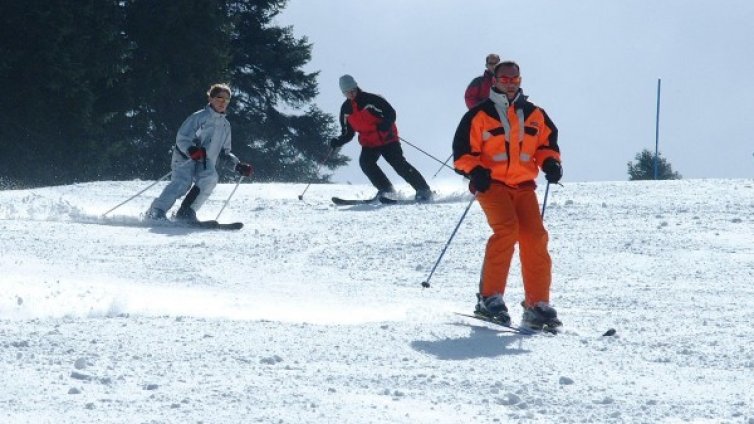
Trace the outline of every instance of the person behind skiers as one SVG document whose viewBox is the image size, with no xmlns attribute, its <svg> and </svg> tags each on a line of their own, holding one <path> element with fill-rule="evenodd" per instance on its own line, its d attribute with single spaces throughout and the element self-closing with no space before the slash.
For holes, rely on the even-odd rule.
<svg viewBox="0 0 754 424">
<path fill-rule="evenodd" d="M 493 71 L 495 67 L 500 61 L 499 55 L 492 53 L 485 58 L 485 70 L 482 75 L 474 78 L 468 86 L 465 92 L 465 100 L 468 110 L 487 99 L 492 85 Z"/>
<path fill-rule="evenodd" d="M 250 164 L 241 162 L 231 151 L 231 127 L 226 117 L 227 108 L 231 98 L 231 88 L 225 84 L 213 84 L 208 91 L 208 105 L 189 116 L 178 130 L 172 156 L 171 167 L 172 171 L 171 180 L 159 197 L 153 201 L 147 213 L 148 218 L 161 220 L 166 219 L 166 213 L 180 196 L 185 195 L 194 182 L 194 186 L 175 215 L 177 220 L 196 221 L 196 212 L 208 198 L 219 181 L 216 166 L 218 159 L 221 155 L 228 158 L 233 162 L 235 170 L 241 175 L 250 176 L 253 170 Z"/>
<path fill-rule="evenodd" d="M 358 140 L 362 147 L 359 162 L 361 169 L 378 191 L 378 196 L 394 193 L 393 185 L 377 164 L 378 159 L 382 156 L 404 180 L 416 190 L 415 201 L 429 201 L 432 197 L 432 193 L 425 179 L 404 157 L 400 143 L 396 123 L 396 111 L 383 97 L 361 90 L 352 76 L 344 75 L 339 78 L 340 88 L 346 99 L 342 105 L 339 116 L 341 135 L 330 140 L 331 148 L 336 149 L 353 139 L 355 132 L 359 133 Z"/>
<path fill-rule="evenodd" d="M 562 177 L 557 128 L 543 109 L 530 102 L 520 89 L 521 79 L 519 64 L 505 60 L 495 67 L 493 85 L 489 98 L 466 113 L 457 128 L 453 142 L 454 164 L 457 172 L 470 178 L 469 188 L 475 195 L 493 232 L 486 246 L 475 313 L 509 326 L 511 319 L 503 299 L 515 245 L 518 242 L 525 297 L 523 307 L 522 325 L 530 328 L 557 327 L 562 325 L 554 308 L 550 306 L 551 260 L 548 250 L 548 233 L 544 227 L 535 191 L 535 180 L 541 167 L 548 183 L 557 183 Z"/>
</svg>

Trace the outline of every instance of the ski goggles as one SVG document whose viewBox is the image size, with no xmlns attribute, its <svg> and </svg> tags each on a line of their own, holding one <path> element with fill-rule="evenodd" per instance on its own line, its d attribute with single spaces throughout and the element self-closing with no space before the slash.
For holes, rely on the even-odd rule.
<svg viewBox="0 0 754 424">
<path fill-rule="evenodd" d="M 520 84 L 521 80 L 521 76 L 516 76 L 512 77 L 506 76 L 498 76 L 496 77 L 495 77 L 497 82 L 499 83 L 506 84 Z"/>
</svg>

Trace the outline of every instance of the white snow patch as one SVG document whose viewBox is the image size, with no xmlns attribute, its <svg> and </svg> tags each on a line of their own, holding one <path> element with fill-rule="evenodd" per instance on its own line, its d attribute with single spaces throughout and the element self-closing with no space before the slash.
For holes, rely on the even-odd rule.
<svg viewBox="0 0 754 424">
<path fill-rule="evenodd" d="M 473 205 L 426 290 L 421 287 L 471 197 L 463 181 L 452 177 L 432 183 L 438 201 L 424 205 L 333 207 L 329 197 L 370 197 L 375 190 L 363 185 L 312 185 L 301 202 L 302 184 L 251 184 L 241 186 L 220 221 L 244 221 L 245 228 L 236 232 L 208 231 L 144 224 L 139 217 L 165 184 L 160 184 L 103 218 L 102 214 L 151 182 L 102 182 L 0 192 L 0 373 L 3 377 L 0 405 L 1 422 L 319 422 L 323 423 L 588 422 L 754 422 L 754 338 L 750 329 L 754 314 L 746 305 L 754 294 L 754 183 L 750 180 L 689 180 L 658 182 L 569 183 L 551 188 L 545 217 L 553 260 L 552 300 L 566 326 L 563 334 L 553 337 L 522 337 L 452 314 L 472 310 L 488 229 L 478 205 Z M 522 293 L 519 261 L 514 260 L 505 297 L 515 322 L 520 318 Z M 221 184 L 199 214 L 214 219 L 234 185 Z M 397 186 L 404 197 L 413 195 L 409 186 Z M 609 327 L 618 330 L 614 336 L 601 337 Z"/>
</svg>

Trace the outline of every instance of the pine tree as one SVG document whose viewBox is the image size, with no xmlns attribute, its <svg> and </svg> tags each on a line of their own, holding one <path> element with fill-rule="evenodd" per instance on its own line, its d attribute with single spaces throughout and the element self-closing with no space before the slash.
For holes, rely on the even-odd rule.
<svg viewBox="0 0 754 424">
<path fill-rule="evenodd" d="M 311 60 L 311 47 L 306 38 L 294 38 L 291 27 L 278 27 L 272 22 L 286 4 L 285 0 L 106 0 L 79 2 L 31 0 L 0 2 L 0 79 L 4 84 L 4 98 L 0 105 L 0 168 L 5 186 L 61 184 L 100 179 L 156 178 L 167 172 L 177 129 L 188 115 L 206 105 L 206 91 L 213 82 L 229 82 L 234 93 L 228 116 L 233 129 L 233 151 L 240 157 L 256 166 L 255 180 L 300 181 L 327 180 L 316 171 L 329 150 L 327 140 L 337 133 L 333 117 L 320 111 L 312 101 L 317 93 L 316 72 L 306 73 L 301 69 Z M 347 162 L 346 158 L 336 154 L 325 164 L 330 170 Z M 235 178 L 231 171 L 224 179 Z"/>
<path fill-rule="evenodd" d="M 180 2 L 169 0 L 131 0 L 127 7 L 128 24 L 126 30 L 131 46 L 127 76 L 133 103 L 129 108 L 131 117 L 126 128 L 131 147 L 123 151 L 119 177 L 155 178 L 166 172 L 177 129 L 187 116 L 206 104 L 205 92 L 211 83 L 227 82 L 231 85 L 233 98 L 228 114 L 232 126 L 234 154 L 255 166 L 255 180 L 308 181 L 322 178 L 316 174 L 317 165 L 327 154 L 327 140 L 335 132 L 334 119 L 311 104 L 317 93 L 316 73 L 304 73 L 301 68 L 311 59 L 311 46 L 306 40 L 293 37 L 291 28 L 278 28 L 271 23 L 287 2 L 279 0 L 188 0 Z M 346 164 L 346 158 L 338 155 L 326 163 L 330 169 Z M 227 167 L 220 177 L 226 181 L 237 177 Z"/>
<path fill-rule="evenodd" d="M 122 137 L 130 142 L 122 152 L 116 174 L 122 178 L 156 178 L 169 170 L 170 153 L 175 143 L 176 132 L 186 117 L 207 104 L 206 91 L 212 83 L 228 81 L 230 77 L 229 66 L 230 60 L 228 40 L 229 27 L 225 2 L 214 0 L 130 0 L 126 7 L 127 22 L 125 28 L 130 48 L 127 59 L 126 85 L 130 96 L 124 107 L 129 111 L 129 120 L 119 129 Z"/>
<path fill-rule="evenodd" d="M 651 180 L 655 179 L 654 174 L 654 154 L 646 148 L 635 156 L 636 163 L 628 162 L 628 172 L 630 181 L 639 180 Z M 678 173 L 673 171 L 669 162 L 658 153 L 658 180 L 671 180 L 680 179 L 683 177 Z"/>
<path fill-rule="evenodd" d="M 123 16 L 118 0 L 91 2 L 37 1 L 22 2 L 18 1 L 0 2 L 0 79 L 3 83 L 3 99 L 0 103 L 0 143 L 3 153 L 0 157 L 0 167 L 5 178 L 21 186 L 85 181 L 102 177 L 109 164 L 110 145 L 103 140 L 106 127 L 117 113 L 118 106 L 112 100 L 119 97 L 120 63 L 125 44 L 120 32 Z"/>
<path fill-rule="evenodd" d="M 241 157 L 255 164 L 256 179 L 282 181 L 310 181 L 321 178 L 316 174 L 318 164 L 324 159 L 329 150 L 328 141 L 337 131 L 334 118 L 324 113 L 311 103 L 317 94 L 316 73 L 305 73 L 301 68 L 311 60 L 311 46 L 306 38 L 297 39 L 293 36 L 291 27 L 276 27 L 271 23 L 287 2 L 283 0 L 236 0 L 229 2 L 229 9 L 233 20 L 232 57 L 234 100 L 230 113 L 234 130 L 234 148 Z M 340 155 L 333 155 L 327 163 L 328 168 L 333 169 L 346 163 L 347 159 Z M 282 110 L 300 111 L 304 107 L 308 108 L 303 112 L 287 113 Z M 242 138 L 236 138 L 235 134 L 242 134 Z"/>
</svg>

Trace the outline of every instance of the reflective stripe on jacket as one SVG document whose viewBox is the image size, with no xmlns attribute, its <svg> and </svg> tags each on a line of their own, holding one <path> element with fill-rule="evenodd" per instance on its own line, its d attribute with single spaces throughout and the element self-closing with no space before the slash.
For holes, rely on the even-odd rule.
<svg viewBox="0 0 754 424">
<path fill-rule="evenodd" d="M 520 90 L 513 102 L 505 109 L 507 122 L 500 117 L 493 100 L 489 99 L 468 111 L 462 119 L 456 131 L 453 144 L 454 165 L 458 173 L 468 175 L 476 166 L 482 166 L 491 170 L 491 178 L 514 188 L 522 183 L 534 181 L 544 160 L 551 157 L 559 161 L 560 155 L 557 140 L 558 132 L 556 127 L 544 110 L 532 104 Z"/>
</svg>

